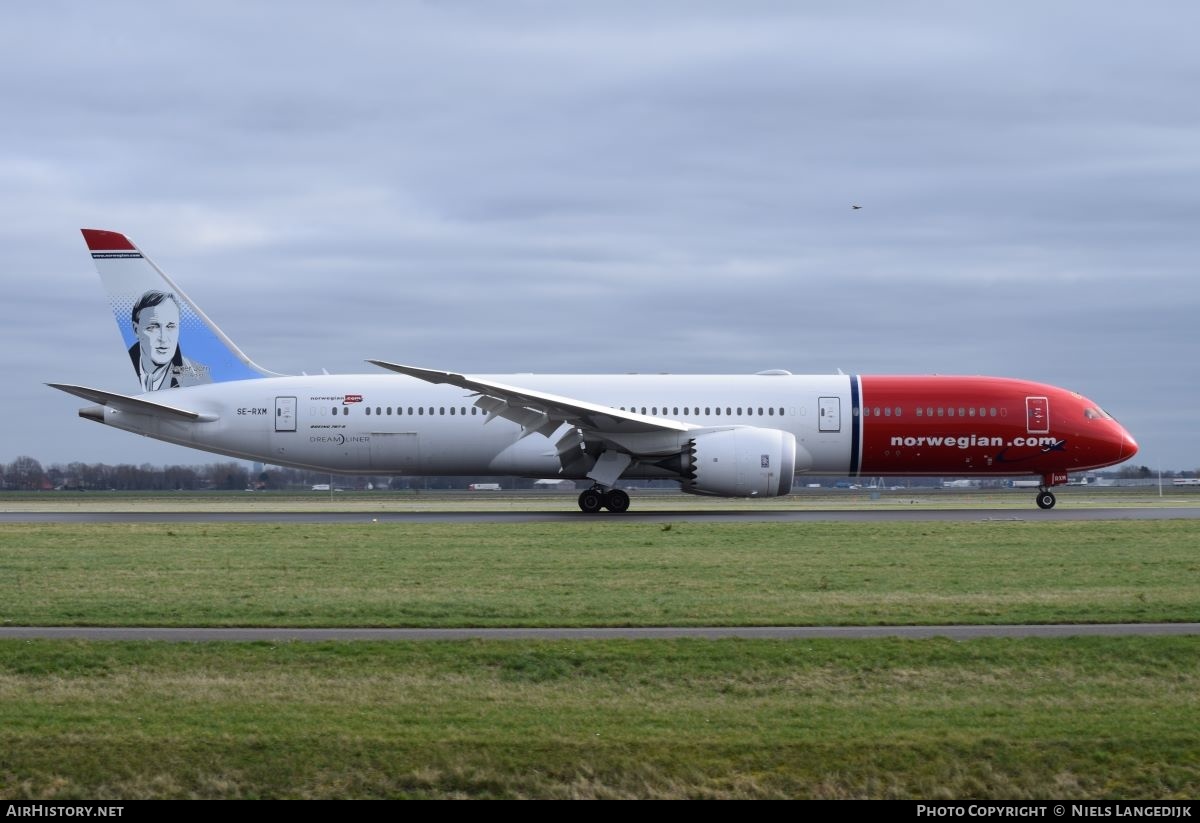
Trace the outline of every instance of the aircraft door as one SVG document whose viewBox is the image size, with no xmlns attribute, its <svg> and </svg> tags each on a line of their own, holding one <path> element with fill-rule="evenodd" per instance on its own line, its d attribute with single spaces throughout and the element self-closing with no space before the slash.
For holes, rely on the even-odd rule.
<svg viewBox="0 0 1200 823">
<path fill-rule="evenodd" d="M 274 425 L 270 432 L 270 453 L 282 462 L 291 459 L 298 449 L 302 449 L 302 439 L 297 436 L 298 426 L 297 416 L 298 408 L 298 398 L 293 396 L 277 396 L 275 400 L 274 417 Z"/>
<path fill-rule="evenodd" d="M 297 397 L 276 397 L 275 404 L 275 432 L 295 432 L 297 428 L 296 416 L 297 402 Z"/>
<path fill-rule="evenodd" d="M 841 428 L 840 397 L 819 397 L 819 432 L 840 432 Z"/>
<path fill-rule="evenodd" d="M 1027 415 L 1027 432 L 1031 434 L 1046 434 L 1050 431 L 1048 397 L 1026 397 Z"/>
<path fill-rule="evenodd" d="M 421 467 L 421 460 L 418 434 L 414 432 L 372 432 L 370 443 L 370 463 L 372 469 L 384 473 L 407 475 L 418 474 Z"/>
</svg>

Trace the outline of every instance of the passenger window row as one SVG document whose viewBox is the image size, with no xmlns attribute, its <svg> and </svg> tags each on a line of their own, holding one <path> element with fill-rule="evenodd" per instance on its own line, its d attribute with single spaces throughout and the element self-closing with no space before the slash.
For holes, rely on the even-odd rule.
<svg viewBox="0 0 1200 823">
<path fill-rule="evenodd" d="M 656 416 L 662 415 L 675 417 L 684 416 L 741 416 L 784 416 L 784 408 L 765 407 L 723 407 L 700 407 L 682 407 L 682 415 L 679 407 L 669 407 L 621 406 L 620 410 L 643 415 Z"/>
<path fill-rule="evenodd" d="M 991 407 L 977 407 L 915 406 L 915 417 L 1007 417 L 1007 410 L 1003 408 Z M 864 405 L 861 412 L 863 417 L 900 417 L 903 413 L 903 407 L 898 406 L 892 407 L 868 406 Z"/>
<path fill-rule="evenodd" d="M 443 416 L 447 415 L 454 416 L 486 416 L 487 412 L 474 406 L 468 407 L 402 407 L 362 406 L 367 416 L 405 416 Z M 339 413 L 344 416 L 349 415 L 351 406 L 332 406 L 330 412 L 336 417 Z"/>
</svg>

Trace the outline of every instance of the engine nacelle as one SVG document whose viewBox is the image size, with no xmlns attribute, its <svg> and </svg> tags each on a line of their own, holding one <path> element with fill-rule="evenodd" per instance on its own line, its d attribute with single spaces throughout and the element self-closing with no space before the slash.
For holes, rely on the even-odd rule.
<svg viewBox="0 0 1200 823">
<path fill-rule="evenodd" d="M 796 439 L 791 433 L 776 429 L 739 426 L 695 433 L 683 453 L 681 462 L 682 488 L 687 493 L 731 497 L 773 497 L 790 493 L 796 466 Z"/>
</svg>

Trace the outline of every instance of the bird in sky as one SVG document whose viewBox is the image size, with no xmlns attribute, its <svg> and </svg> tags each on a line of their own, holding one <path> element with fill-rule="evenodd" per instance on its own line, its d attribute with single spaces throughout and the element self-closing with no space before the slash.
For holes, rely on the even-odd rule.
<svg viewBox="0 0 1200 823">
<path fill-rule="evenodd" d="M 859 210 L 863 207 L 860 205 L 853 205 L 851 206 L 852 210 Z"/>
</svg>

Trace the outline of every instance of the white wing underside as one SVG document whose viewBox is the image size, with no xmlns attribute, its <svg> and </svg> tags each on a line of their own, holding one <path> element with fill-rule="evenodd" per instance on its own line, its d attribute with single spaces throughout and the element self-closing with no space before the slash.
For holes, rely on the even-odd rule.
<svg viewBox="0 0 1200 823">
<path fill-rule="evenodd" d="M 697 426 L 672 419 L 639 414 L 572 398 L 453 373 L 391 363 L 379 360 L 368 360 L 372 364 L 431 383 L 457 386 L 477 396 L 475 404 L 489 413 L 519 424 L 528 433 L 552 434 L 563 422 L 587 431 L 627 434 L 689 431 Z"/>
<path fill-rule="evenodd" d="M 504 418 L 521 426 L 523 438 L 534 433 L 549 437 L 566 424 L 571 428 L 559 437 L 554 447 L 565 471 L 577 470 L 589 444 L 603 445 L 608 455 L 587 459 L 589 475 L 610 485 L 631 460 L 618 458 L 616 453 L 632 456 L 662 454 L 678 447 L 681 434 L 701 427 L 672 419 L 639 414 L 572 398 L 449 372 L 396 364 L 379 360 L 369 360 L 373 365 L 431 383 L 452 385 L 463 389 L 476 397 L 474 404 L 487 412 L 492 417 Z"/>
</svg>

